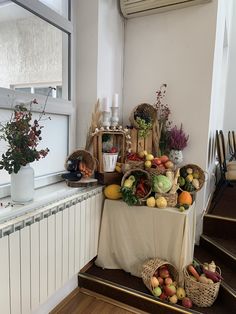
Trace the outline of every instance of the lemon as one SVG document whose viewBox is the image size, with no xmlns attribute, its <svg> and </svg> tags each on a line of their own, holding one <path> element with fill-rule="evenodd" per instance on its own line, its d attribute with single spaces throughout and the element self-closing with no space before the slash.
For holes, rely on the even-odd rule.
<svg viewBox="0 0 236 314">
<path fill-rule="evenodd" d="M 147 154 L 146 157 L 147 162 L 148 161 L 152 161 L 154 158 L 155 157 L 151 154 Z"/>
<path fill-rule="evenodd" d="M 153 197 L 149 197 L 146 201 L 146 205 L 149 207 L 155 207 L 156 203 L 155 198 Z"/>
<path fill-rule="evenodd" d="M 147 160 L 146 162 L 145 160 L 145 166 L 146 168 L 150 168 L 152 164 L 151 161 Z"/>
</svg>

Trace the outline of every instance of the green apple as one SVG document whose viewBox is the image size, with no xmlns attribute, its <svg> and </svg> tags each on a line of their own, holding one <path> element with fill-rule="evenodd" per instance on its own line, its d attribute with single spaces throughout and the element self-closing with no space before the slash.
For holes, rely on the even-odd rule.
<svg viewBox="0 0 236 314">
<path fill-rule="evenodd" d="M 154 296 L 159 297 L 162 293 L 162 291 L 160 287 L 159 286 L 153 289 L 153 294 Z"/>
</svg>

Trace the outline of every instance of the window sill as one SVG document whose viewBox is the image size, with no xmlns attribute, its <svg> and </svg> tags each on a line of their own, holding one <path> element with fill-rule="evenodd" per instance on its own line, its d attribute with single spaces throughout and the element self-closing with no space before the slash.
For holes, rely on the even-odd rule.
<svg viewBox="0 0 236 314">
<path fill-rule="evenodd" d="M 8 221 L 36 210 L 57 201 L 59 201 L 72 196 L 76 195 L 81 196 L 89 192 L 97 189 L 101 189 L 101 186 L 90 187 L 80 188 L 74 188 L 68 187 L 64 181 L 62 182 L 39 188 L 39 189 L 35 190 L 35 195 L 33 201 L 26 204 L 11 204 L 11 199 L 8 197 L 0 199 L 3 206 L 0 206 L 0 225 Z"/>
</svg>

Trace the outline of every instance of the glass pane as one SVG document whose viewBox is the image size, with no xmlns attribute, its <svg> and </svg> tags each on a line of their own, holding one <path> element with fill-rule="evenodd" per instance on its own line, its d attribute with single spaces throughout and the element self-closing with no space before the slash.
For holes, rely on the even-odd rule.
<svg viewBox="0 0 236 314">
<path fill-rule="evenodd" d="M 35 171 L 35 176 L 40 176 L 65 170 L 64 167 L 64 163 L 68 154 L 67 150 L 68 138 L 68 117 L 61 115 L 50 114 L 50 120 L 48 119 L 43 120 L 40 124 L 44 126 L 42 130 L 42 139 L 36 149 L 44 149 L 48 147 L 50 151 L 46 157 L 37 161 L 35 161 L 32 165 Z M 0 109 L 0 123 L 4 123 L 9 121 L 12 111 L 3 109 Z M 10 175 L 4 170 L 0 170 L 0 185 L 5 184 L 10 182 Z M 0 156 L 7 151 L 7 144 L 4 140 L 0 140 Z M 38 118 L 38 114 L 34 114 L 32 119 Z M 60 145 L 58 145 L 58 138 L 60 138 Z"/>
<path fill-rule="evenodd" d="M 49 86 L 55 87 L 62 86 L 62 93 L 54 93 L 53 97 L 60 97 L 68 100 L 68 35 L 55 27 L 12 2 L 0 7 L 0 87 L 9 88 L 34 93 L 45 94 Z"/>
<path fill-rule="evenodd" d="M 61 15 L 67 18 L 68 18 L 68 0 L 38 0 L 43 3 Z"/>
</svg>

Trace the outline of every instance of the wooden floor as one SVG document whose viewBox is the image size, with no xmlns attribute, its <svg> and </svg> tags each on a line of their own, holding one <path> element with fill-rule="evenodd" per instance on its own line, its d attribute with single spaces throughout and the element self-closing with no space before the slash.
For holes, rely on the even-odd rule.
<svg viewBox="0 0 236 314">
<path fill-rule="evenodd" d="M 145 314 L 146 312 L 141 311 L 122 303 L 116 301 L 98 294 L 82 288 L 81 289 L 77 288 L 74 292 L 58 305 L 50 314 L 134 314 L 132 313 L 139 314 Z"/>
</svg>

